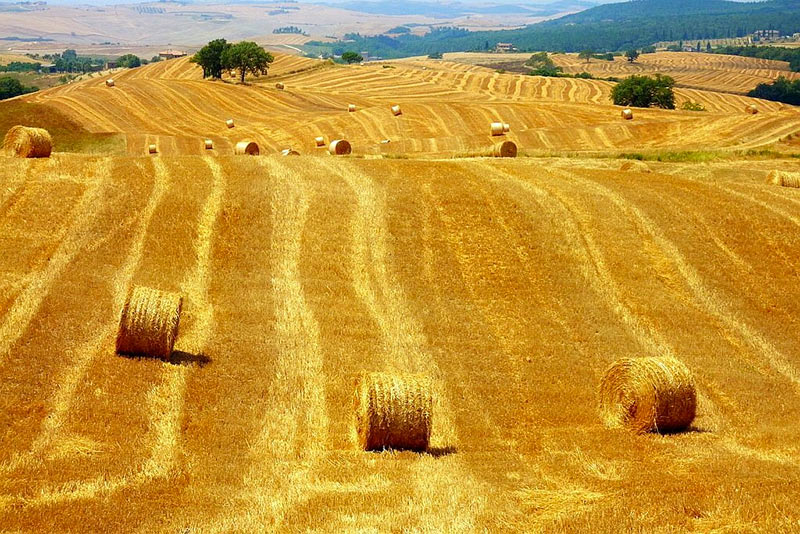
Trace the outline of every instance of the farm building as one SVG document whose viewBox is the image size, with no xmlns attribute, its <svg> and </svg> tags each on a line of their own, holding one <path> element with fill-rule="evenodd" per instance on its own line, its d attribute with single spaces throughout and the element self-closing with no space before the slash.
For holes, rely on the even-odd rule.
<svg viewBox="0 0 800 534">
<path fill-rule="evenodd" d="M 514 43 L 497 43 L 495 49 L 496 52 L 512 52 L 517 50 L 517 48 L 512 44 Z"/>
<path fill-rule="evenodd" d="M 186 56 L 188 54 L 184 51 L 179 50 L 175 50 L 169 49 L 171 50 L 167 50 L 159 52 L 158 56 L 162 59 L 166 60 L 173 59 Z"/>
</svg>

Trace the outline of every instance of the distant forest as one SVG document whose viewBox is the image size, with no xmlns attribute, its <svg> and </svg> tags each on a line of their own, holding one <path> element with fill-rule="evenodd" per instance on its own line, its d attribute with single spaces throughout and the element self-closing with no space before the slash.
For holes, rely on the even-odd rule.
<svg viewBox="0 0 800 534">
<path fill-rule="evenodd" d="M 800 33 L 800 0 L 774 0 L 752 3 L 744 3 L 715 0 L 637 0 L 629 2 L 603 5 L 576 14 L 514 30 L 471 32 L 457 28 L 438 28 L 424 36 L 405 34 L 391 37 L 348 34 L 344 40 L 333 44 L 334 55 L 353 49 L 368 51 L 371 55 L 389 58 L 448 52 L 490 50 L 498 42 L 512 42 L 520 51 L 535 51 L 576 52 L 587 49 L 599 52 L 617 51 L 643 47 L 661 41 L 693 41 L 709 39 L 743 37 L 757 30 L 778 30 L 783 34 Z M 321 47 L 325 43 L 312 43 Z"/>
</svg>

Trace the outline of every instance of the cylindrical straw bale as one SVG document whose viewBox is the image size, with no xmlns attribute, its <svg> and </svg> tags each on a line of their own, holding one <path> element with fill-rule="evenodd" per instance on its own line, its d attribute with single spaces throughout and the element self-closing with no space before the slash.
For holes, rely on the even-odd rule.
<svg viewBox="0 0 800 534">
<path fill-rule="evenodd" d="M 769 173 L 767 181 L 768 183 L 785 187 L 800 188 L 800 173 L 794 172 L 789 172 L 774 170 Z"/>
<path fill-rule="evenodd" d="M 609 428 L 623 427 L 638 432 L 674 432 L 684 430 L 694 421 L 696 410 L 696 394 L 694 378 L 690 370 L 679 360 L 668 357 L 648 357 L 644 358 L 624 358 L 613 363 L 607 370 L 601 382 L 599 392 L 601 418 Z"/>
<path fill-rule="evenodd" d="M 351 154 L 352 150 L 350 143 L 347 140 L 342 139 L 338 140 L 335 140 L 330 143 L 328 151 L 332 155 L 346 155 Z"/>
<path fill-rule="evenodd" d="M 431 383 L 427 378 L 415 375 L 402 375 L 383 373 L 366 373 L 361 375 L 357 383 L 355 397 L 356 427 L 360 449 L 368 450 L 401 449 L 424 451 L 428 449 L 431 433 L 433 398 Z"/>
<path fill-rule="evenodd" d="M 402 115 L 402 111 L 399 105 L 393 105 L 392 107 L 391 105 L 391 110 L 394 116 L 398 116 Z"/>
<path fill-rule="evenodd" d="M 258 156 L 260 153 L 258 145 L 255 142 L 247 140 L 238 142 L 235 146 L 235 155 L 243 155 Z"/>
<path fill-rule="evenodd" d="M 206 139 L 204 142 L 204 146 L 206 150 L 212 150 L 214 147 L 213 142 L 214 141 L 210 139 Z"/>
<path fill-rule="evenodd" d="M 116 353 L 155 357 L 165 359 L 170 359 L 178 333 L 182 302 L 182 297 L 176 293 L 165 292 L 146 287 L 137 286 L 132 291 L 122 310 L 116 345 Z"/>
<path fill-rule="evenodd" d="M 750 104 L 746 106 L 745 111 L 746 113 L 751 114 L 756 114 L 759 112 L 758 107 L 754 104 Z"/>
<path fill-rule="evenodd" d="M 507 123 L 503 123 L 503 132 L 505 133 L 509 133 L 510 131 L 510 125 Z"/>
<path fill-rule="evenodd" d="M 325 140 L 323 136 L 320 136 L 315 138 L 315 143 L 317 147 L 324 147 L 325 145 Z"/>
<path fill-rule="evenodd" d="M 632 120 L 633 118 L 633 113 L 631 109 L 627 108 L 623 109 L 621 113 L 621 117 L 626 120 Z"/>
<path fill-rule="evenodd" d="M 155 144 L 151 144 L 148 146 L 148 150 L 149 154 L 155 154 L 158 152 L 157 149 L 157 145 Z"/>
<path fill-rule="evenodd" d="M 277 82 L 275 86 L 277 90 L 283 90 L 285 89 L 285 85 L 281 82 Z"/>
<path fill-rule="evenodd" d="M 491 126 L 491 135 L 494 136 L 498 136 L 503 135 L 505 131 L 504 128 L 504 123 L 500 122 L 492 122 L 490 128 Z"/>
<path fill-rule="evenodd" d="M 503 142 L 496 144 L 493 148 L 492 154 L 494 157 L 513 158 L 517 157 L 517 145 L 512 141 L 503 141 Z"/>
<path fill-rule="evenodd" d="M 115 81 L 112 79 L 107 79 L 105 83 L 107 87 L 115 87 Z"/>
<path fill-rule="evenodd" d="M 13 127 L 6 133 L 3 143 L 3 150 L 13 156 L 23 158 L 46 158 L 51 155 L 53 142 L 52 138 L 47 130 L 39 128 L 27 127 L 18 125 Z"/>
<path fill-rule="evenodd" d="M 284 156 L 299 156 L 300 154 L 299 152 L 290 148 L 289 148 L 282 150 L 281 153 Z"/>
<path fill-rule="evenodd" d="M 352 104 L 349 104 L 348 107 L 348 111 L 351 112 L 355 112 L 356 110 L 356 105 Z"/>
<path fill-rule="evenodd" d="M 226 126 L 229 128 L 234 128 L 235 126 L 234 120 L 232 119 L 227 119 L 226 122 Z"/>
</svg>

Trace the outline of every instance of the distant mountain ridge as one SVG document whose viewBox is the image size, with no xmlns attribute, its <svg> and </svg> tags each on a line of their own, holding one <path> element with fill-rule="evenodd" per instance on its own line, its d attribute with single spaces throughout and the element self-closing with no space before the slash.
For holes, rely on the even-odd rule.
<svg viewBox="0 0 800 534">
<path fill-rule="evenodd" d="M 445 3 L 425 1 L 392 2 L 378 1 L 359 2 L 355 1 L 333 2 L 322 2 L 324 5 L 363 13 L 392 16 L 402 16 L 419 15 L 448 18 L 473 14 L 528 14 L 533 17 L 546 17 L 568 12 L 580 11 L 594 7 L 596 3 L 583 0 L 559 0 L 555 2 L 545 4 L 505 3 L 486 3 L 476 4 L 459 2 Z"/>
</svg>

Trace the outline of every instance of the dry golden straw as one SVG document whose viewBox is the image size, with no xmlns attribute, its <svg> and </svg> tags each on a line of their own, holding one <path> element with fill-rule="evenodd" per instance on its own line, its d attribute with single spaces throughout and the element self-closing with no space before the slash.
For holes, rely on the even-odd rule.
<svg viewBox="0 0 800 534">
<path fill-rule="evenodd" d="M 769 173 L 767 181 L 768 183 L 785 187 L 800 188 L 800 173 L 774 170 Z"/>
<path fill-rule="evenodd" d="M 235 146 L 235 155 L 243 155 L 258 156 L 260 152 L 258 145 L 252 141 L 245 140 L 238 142 Z"/>
<path fill-rule="evenodd" d="M 105 83 L 107 87 L 114 87 L 115 85 L 115 81 L 112 79 L 108 79 Z"/>
<path fill-rule="evenodd" d="M 157 146 L 154 144 L 150 144 L 148 147 L 148 152 L 151 154 L 156 154 L 157 152 Z"/>
<path fill-rule="evenodd" d="M 399 105 L 393 105 L 391 108 L 391 110 L 394 116 L 398 116 L 402 115 L 402 111 Z"/>
<path fill-rule="evenodd" d="M 353 104 L 349 104 L 348 107 L 348 111 L 351 112 L 355 112 L 356 110 L 356 106 Z"/>
<path fill-rule="evenodd" d="M 433 399 L 431 383 L 427 378 L 415 375 L 402 375 L 383 373 L 366 373 L 361 375 L 357 383 L 355 397 L 356 425 L 360 449 L 368 450 L 401 449 L 424 451 L 428 449 L 431 432 Z"/>
<path fill-rule="evenodd" d="M 614 428 L 623 427 L 638 432 L 674 432 L 684 430 L 694 421 L 696 410 L 696 393 L 694 379 L 690 370 L 681 361 L 667 357 L 647 357 L 638 359 L 626 358 L 614 362 L 607 370 L 600 384 L 600 414 L 607 427 Z"/>
<path fill-rule="evenodd" d="M 285 85 L 281 82 L 277 82 L 275 86 L 277 90 L 283 90 L 285 89 Z"/>
<path fill-rule="evenodd" d="M 146 287 L 137 286 L 132 291 L 122 310 L 116 345 L 116 353 L 147 356 L 167 359 L 171 356 L 178 332 L 182 303 L 182 298 L 179 294 L 161 291 Z"/>
<path fill-rule="evenodd" d="M 335 140 L 330 143 L 328 150 L 331 155 L 347 155 L 351 154 L 352 150 L 350 143 L 346 140 L 341 139 L 339 140 Z"/>
<path fill-rule="evenodd" d="M 234 128 L 235 124 L 233 119 L 229 119 L 227 120 L 226 121 L 226 126 L 229 128 Z"/>
<path fill-rule="evenodd" d="M 46 158 L 51 155 L 53 142 L 49 133 L 45 129 L 21 126 L 14 126 L 6 133 L 3 143 L 3 150 L 13 156 L 23 158 Z"/>
<path fill-rule="evenodd" d="M 282 150 L 281 153 L 284 156 L 299 156 L 300 154 L 299 152 L 290 148 L 289 148 Z"/>
<path fill-rule="evenodd" d="M 623 109 L 621 113 L 622 118 L 626 120 L 632 120 L 633 118 L 633 113 L 631 109 Z"/>
<path fill-rule="evenodd" d="M 746 105 L 745 112 L 751 114 L 756 114 L 758 113 L 758 109 L 756 105 L 754 104 Z"/>
<path fill-rule="evenodd" d="M 320 136 L 315 138 L 315 143 L 317 147 L 323 147 L 325 146 L 325 142 L 324 137 Z"/>
<path fill-rule="evenodd" d="M 204 142 L 204 146 L 206 150 L 212 150 L 213 148 L 213 140 L 209 139 L 206 139 Z"/>
<path fill-rule="evenodd" d="M 517 157 L 517 145 L 512 141 L 503 141 L 503 142 L 496 144 L 493 148 L 492 154 L 494 157 L 513 158 Z"/>
<path fill-rule="evenodd" d="M 491 126 L 491 135 L 494 136 L 499 136 L 505 134 L 504 123 L 500 122 L 492 122 L 490 128 Z"/>
</svg>

